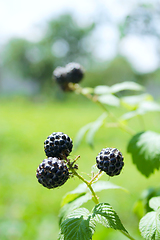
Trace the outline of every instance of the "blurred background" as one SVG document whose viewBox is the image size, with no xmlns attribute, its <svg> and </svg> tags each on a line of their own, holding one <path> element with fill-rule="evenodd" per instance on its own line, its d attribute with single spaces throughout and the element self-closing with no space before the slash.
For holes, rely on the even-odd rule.
<svg viewBox="0 0 160 240">
<path fill-rule="evenodd" d="M 110 85 L 125 81 L 133 81 L 144 85 L 147 92 L 153 95 L 156 100 L 160 102 L 160 2 L 156 0 L 121 0 L 91 0 L 85 1 L 61 0 L 57 1 L 45 0 L 29 0 L 25 2 L 18 0 L 0 0 L 0 127 L 0 162 L 1 166 L 0 175 L 0 239 L 5 240 L 40 240 L 45 238 L 46 240 L 57 239 L 59 230 L 58 223 L 58 215 L 60 208 L 60 202 L 64 194 L 77 186 L 80 180 L 72 179 L 59 189 L 49 190 L 44 188 L 38 184 L 35 175 L 36 168 L 45 157 L 43 150 L 43 143 L 47 136 L 56 131 L 61 131 L 69 135 L 74 141 L 77 131 L 84 125 L 96 119 L 103 112 L 99 108 L 82 97 L 71 93 L 64 93 L 56 84 L 52 76 L 53 70 L 58 66 L 63 66 L 72 61 L 82 64 L 86 71 L 84 80 L 80 84 L 84 87 L 94 87 L 98 85 Z M 80 154 L 79 166 L 80 172 L 90 172 L 98 152 L 107 145 L 119 148 L 124 153 L 126 161 L 125 168 L 121 176 L 109 180 L 128 189 L 130 194 L 118 190 L 113 192 L 109 190 L 100 194 L 100 201 L 105 201 L 110 203 L 118 213 L 127 229 L 137 239 L 141 239 L 138 229 L 138 219 L 132 211 L 136 200 L 144 189 L 154 186 L 158 186 L 159 177 L 157 172 L 148 179 L 141 175 L 131 161 L 130 157 L 126 152 L 126 145 L 131 136 L 114 129 L 107 129 L 104 137 L 104 130 L 100 130 L 96 135 L 95 146 L 93 150 L 83 142 L 77 150 L 73 150 L 71 157 Z M 94 240 L 117 239 L 124 239 L 123 235 L 112 230 L 104 229 L 99 226 L 93 238 Z M 145 125 L 147 129 L 160 131 L 159 120 L 159 115 L 155 113 L 151 115 L 145 115 Z M 130 122 L 137 131 L 142 131 L 136 121 Z M 90 202 L 87 206 L 90 210 L 93 206 Z M 108 179 L 106 175 L 103 179 Z"/>
</svg>

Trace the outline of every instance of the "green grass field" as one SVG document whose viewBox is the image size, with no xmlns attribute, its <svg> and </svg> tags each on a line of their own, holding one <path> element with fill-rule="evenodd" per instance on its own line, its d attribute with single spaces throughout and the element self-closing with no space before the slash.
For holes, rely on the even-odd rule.
<svg viewBox="0 0 160 240">
<path fill-rule="evenodd" d="M 0 110 L 0 210 L 0 240 L 56 240 L 59 232 L 58 217 L 62 197 L 69 191 L 74 189 L 77 185 L 81 183 L 79 179 L 72 178 L 63 186 L 58 189 L 49 190 L 40 185 L 34 175 L 39 164 L 45 157 L 43 149 L 43 143 L 47 136 L 53 132 L 57 131 L 61 131 L 69 135 L 74 141 L 77 131 L 84 125 L 96 119 L 103 111 L 88 101 L 82 101 L 77 98 L 73 101 L 67 100 L 63 102 L 33 101 L 22 98 L 16 98 L 12 99 L 1 99 Z M 141 238 L 138 231 L 138 220 L 132 211 L 135 202 L 139 197 L 143 189 L 153 186 L 159 187 L 159 172 L 157 171 L 148 179 L 141 175 L 132 163 L 130 156 L 126 151 L 127 143 L 131 136 L 121 130 L 102 128 L 95 136 L 95 148 L 91 149 L 84 141 L 75 152 L 74 148 L 71 157 L 73 158 L 80 154 L 79 165 L 79 171 L 87 179 L 86 173 L 90 174 L 92 165 L 95 165 L 95 159 L 100 150 L 105 147 L 116 147 L 121 150 L 125 158 L 125 166 L 122 173 L 118 176 L 114 178 L 109 178 L 106 174 L 102 178 L 103 180 L 110 181 L 127 189 L 128 193 L 121 190 L 114 190 L 102 191 L 99 195 L 100 202 L 109 202 L 119 215 L 125 227 L 137 240 Z M 121 233 L 98 226 L 95 234 L 92 240 L 118 240 L 127 239 Z M 146 129 L 160 132 L 159 115 L 155 114 L 147 114 L 144 119 Z M 137 119 L 133 119 L 130 123 L 133 128 L 137 131 L 142 131 Z M 85 206 L 91 209 L 95 205 L 89 201 Z"/>
</svg>

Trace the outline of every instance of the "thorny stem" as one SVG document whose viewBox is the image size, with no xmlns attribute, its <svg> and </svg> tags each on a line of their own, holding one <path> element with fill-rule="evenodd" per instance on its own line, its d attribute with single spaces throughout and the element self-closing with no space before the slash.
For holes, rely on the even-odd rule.
<svg viewBox="0 0 160 240">
<path fill-rule="evenodd" d="M 77 84 L 71 84 L 69 85 L 70 89 L 71 89 L 76 92 L 80 94 L 81 94 L 89 99 L 93 102 L 97 103 L 104 111 L 108 113 L 109 117 L 113 119 L 113 121 L 117 122 L 117 127 L 118 127 L 128 133 L 132 135 L 136 134 L 135 133 L 135 131 L 121 122 L 122 121 L 117 120 L 117 117 L 104 106 L 98 99 L 96 95 L 92 95 L 89 93 L 85 93 L 81 87 Z"/>
</svg>

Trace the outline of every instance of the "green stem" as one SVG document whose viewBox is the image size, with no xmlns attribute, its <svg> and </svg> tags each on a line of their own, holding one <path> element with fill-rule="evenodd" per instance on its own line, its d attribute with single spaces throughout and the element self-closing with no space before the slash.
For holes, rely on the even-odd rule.
<svg viewBox="0 0 160 240">
<path fill-rule="evenodd" d="M 102 108 L 102 105 L 104 110 L 105 108 L 105 110 L 108 114 L 110 117 L 111 119 L 112 117 L 113 121 L 117 122 L 117 126 L 124 131 L 132 135 L 136 134 L 135 133 L 135 131 L 131 129 L 131 128 L 127 126 L 117 119 L 117 117 L 105 107 L 104 107 L 102 103 L 101 103 L 97 100 L 100 104 L 99 104 Z"/>
<path fill-rule="evenodd" d="M 142 116 L 143 115 L 138 115 L 139 120 L 142 130 L 145 130 L 145 125 L 144 120 Z"/>
<path fill-rule="evenodd" d="M 91 185 L 94 181 L 102 172 L 101 169 L 91 180 L 89 183 Z"/>
<path fill-rule="evenodd" d="M 90 190 L 93 196 L 93 198 L 92 198 L 95 203 L 96 204 L 100 203 L 99 202 L 98 198 L 93 189 L 90 182 L 89 182 L 85 179 L 71 166 L 69 162 L 68 163 L 69 168 L 72 172 L 72 173 L 85 183 Z"/>
<path fill-rule="evenodd" d="M 122 230 L 120 230 L 122 234 L 123 234 L 127 237 L 132 240 L 136 240 L 131 236 L 130 235 L 130 234 Z"/>
</svg>

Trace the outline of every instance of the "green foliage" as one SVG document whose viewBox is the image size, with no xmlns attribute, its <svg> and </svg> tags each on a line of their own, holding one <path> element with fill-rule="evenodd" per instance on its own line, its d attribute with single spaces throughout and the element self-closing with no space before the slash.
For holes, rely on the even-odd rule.
<svg viewBox="0 0 160 240">
<path fill-rule="evenodd" d="M 61 234 L 63 235 L 65 240 L 72 240 L 76 239 L 81 240 L 88 240 L 92 239 L 92 236 L 95 230 L 95 223 L 93 219 L 91 219 L 91 216 L 89 212 L 86 208 L 79 208 L 71 212 L 67 215 L 66 219 L 62 222 L 60 226 L 61 230 Z"/>
<path fill-rule="evenodd" d="M 89 189 L 88 188 L 85 183 L 81 183 L 83 184 L 78 185 L 78 187 L 72 191 L 67 193 L 63 198 L 62 201 L 61 205 L 62 207 L 66 204 L 70 203 L 78 199 L 79 198 L 80 198 L 86 194 L 90 193 Z M 110 182 L 107 182 L 105 181 L 100 180 L 92 184 L 92 187 L 95 192 L 99 192 L 103 190 L 112 189 L 117 189 L 126 190 L 120 186 L 117 186 L 117 185 Z M 83 202 L 82 203 L 83 205 Z"/>
<path fill-rule="evenodd" d="M 98 181 L 97 182 L 92 184 L 93 189 L 95 192 L 99 192 L 103 190 L 116 189 L 118 189 L 126 191 L 127 190 L 122 187 L 112 183 L 108 181 L 104 181 L 100 180 Z"/>
<path fill-rule="evenodd" d="M 120 105 L 120 103 L 119 98 L 111 94 L 106 94 L 108 95 L 102 95 L 98 97 L 99 102 L 109 105 L 117 107 L 121 106 Z"/>
<path fill-rule="evenodd" d="M 150 174 L 154 172 L 155 169 L 159 169 L 160 165 L 160 160 L 159 162 L 160 156 L 160 134 L 151 131 L 147 131 L 145 132 L 138 133 L 134 136 L 133 136 L 128 145 L 128 152 L 132 154 L 133 163 L 136 164 L 137 167 L 139 171 L 147 177 L 149 177 Z"/>
<path fill-rule="evenodd" d="M 107 228 L 112 228 L 116 230 L 121 230 L 127 232 L 127 231 L 122 224 L 120 219 L 119 218 L 119 217 L 112 207 L 107 203 L 98 203 L 100 204 L 96 205 L 92 211 L 92 215 L 93 219 L 95 219 L 97 223 L 99 223 L 103 225 Z"/>
<path fill-rule="evenodd" d="M 93 122 L 87 133 L 86 140 L 87 143 L 92 147 L 93 147 L 93 141 L 95 133 L 96 133 L 103 124 L 105 119 L 106 119 L 107 115 L 108 114 L 104 113 L 94 122 Z"/>
<path fill-rule="evenodd" d="M 134 213 L 136 214 L 139 219 L 141 219 L 145 214 L 146 213 L 153 210 L 151 208 L 149 205 L 149 202 L 151 198 L 156 197 L 160 195 L 160 188 L 150 187 L 148 188 L 143 190 L 140 197 L 136 202 L 133 209 Z"/>
<path fill-rule="evenodd" d="M 125 232 L 128 236 L 128 233 L 121 222 L 120 218 L 110 205 L 111 204 L 105 203 L 98 203 L 93 209 L 91 213 L 85 208 L 78 208 L 69 212 L 68 213 L 63 219 L 63 220 L 60 224 L 60 235 L 59 239 L 63 239 L 63 237 L 68 240 L 71 239 L 80 239 L 78 240 L 88 239 L 86 240 L 92 239 L 92 236 L 95 230 L 96 224 L 96 223 L 100 223 L 101 224 L 107 228 L 111 228 Z"/>
<path fill-rule="evenodd" d="M 149 206 L 155 210 L 148 213 L 140 220 L 139 227 L 141 234 L 146 240 L 156 240 L 160 239 L 160 208 L 159 210 L 160 204 L 160 197 L 153 197 L 149 202 Z"/>
<path fill-rule="evenodd" d="M 78 208 L 79 207 L 88 201 L 92 199 L 92 195 L 89 189 L 84 182 L 83 184 L 78 185 L 78 187 L 72 191 L 67 193 L 63 198 L 62 201 L 61 205 L 62 207 L 59 216 L 60 220 L 60 224 L 66 216 L 74 209 Z M 104 181 L 100 181 L 99 179 L 99 181 L 92 184 L 92 187 L 95 193 L 98 192 L 103 191 L 101 190 L 118 189 L 125 190 L 125 189 L 112 183 Z"/>
<path fill-rule="evenodd" d="M 121 91 L 128 90 L 136 91 L 140 91 L 144 90 L 144 86 L 143 88 L 141 85 L 131 81 L 129 82 L 124 82 L 115 84 L 110 87 L 108 86 L 99 86 L 95 87 L 94 92 L 96 94 L 101 94 L 99 95 L 104 94 L 110 93 L 114 94 L 112 93 L 117 93 Z"/>
<path fill-rule="evenodd" d="M 157 103 L 153 101 L 149 101 L 151 100 L 149 98 L 147 101 L 144 99 L 139 100 L 141 99 L 140 98 L 138 99 L 137 100 L 138 101 L 140 102 L 135 105 L 134 104 L 134 109 L 136 110 L 129 112 L 128 112 L 122 115 L 121 118 L 123 120 L 128 120 L 134 117 L 140 116 L 146 114 L 148 112 L 160 112 L 160 105 Z M 130 108 L 133 107 L 133 102 L 131 103 L 130 101 L 130 104 L 127 98 L 128 104 L 127 102 L 127 107 L 129 106 Z M 134 99 L 136 102 L 136 96 Z M 124 99 L 121 100 L 124 101 Z M 131 100 L 130 98 L 129 100 Z M 126 107 L 126 104 L 125 105 Z"/>
<path fill-rule="evenodd" d="M 153 98 L 150 94 L 144 93 L 143 94 L 130 96 L 126 96 L 121 98 L 121 104 L 122 104 L 129 110 L 134 110 L 138 108 L 140 103 L 146 100 L 148 101 L 152 101 L 153 99 Z"/>
<path fill-rule="evenodd" d="M 107 114 L 108 113 L 103 113 L 97 120 L 82 127 L 77 134 L 75 140 L 75 148 L 77 148 L 80 144 L 83 138 L 87 131 L 86 140 L 86 142 L 93 148 L 94 144 L 93 146 L 94 136 L 99 129 L 104 123 L 105 118 L 106 120 Z"/>
<path fill-rule="evenodd" d="M 120 105 L 120 99 L 114 95 L 112 95 L 125 90 L 140 91 L 144 90 L 144 88 L 140 85 L 134 82 L 121 82 L 123 83 L 118 83 L 113 85 L 109 87 L 110 86 L 96 86 L 94 90 L 94 93 L 101 96 L 98 96 L 98 101 L 105 104 L 117 107 L 121 106 Z"/>
<path fill-rule="evenodd" d="M 150 199 L 149 204 L 150 208 L 154 209 L 156 212 L 160 206 L 160 197 L 154 197 Z"/>
</svg>

